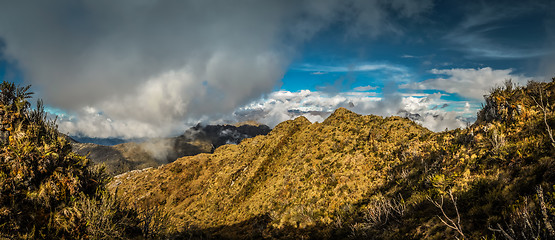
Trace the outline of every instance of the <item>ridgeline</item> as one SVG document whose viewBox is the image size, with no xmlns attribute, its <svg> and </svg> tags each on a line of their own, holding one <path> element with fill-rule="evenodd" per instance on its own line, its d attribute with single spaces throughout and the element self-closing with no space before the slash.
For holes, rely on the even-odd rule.
<svg viewBox="0 0 555 240">
<path fill-rule="evenodd" d="M 72 142 L 73 151 L 81 155 L 86 156 L 96 164 L 103 164 L 106 168 L 106 172 L 112 176 L 134 170 L 138 170 L 150 167 L 155 167 L 172 162 L 179 158 L 186 156 L 192 156 L 201 153 L 211 153 L 218 147 L 230 143 L 236 144 L 240 142 L 244 139 L 267 134 L 270 130 L 269 126 L 253 123 L 243 123 L 236 126 L 232 125 L 209 125 L 203 126 L 199 124 L 189 129 L 183 134 L 177 137 L 152 139 L 142 142 L 130 142 L 109 146 L 87 143 Z"/>
<path fill-rule="evenodd" d="M 216 149 L 214 153 L 182 158 L 162 167 L 130 172 L 117 176 L 109 185 L 124 202 L 144 208 L 160 206 L 167 211 L 178 232 L 201 238 L 227 238 L 234 239 L 257 238 L 324 239 L 347 238 L 404 239 L 442 239 L 456 237 L 470 239 L 492 236 L 510 239 L 539 236 L 543 239 L 555 238 L 554 224 L 555 142 L 553 138 L 555 91 L 555 83 L 530 82 L 527 87 L 518 87 L 509 82 L 505 86 L 493 89 L 475 124 L 465 129 L 434 133 L 407 119 L 398 117 L 361 116 L 343 108 L 337 109 L 325 122 L 312 124 L 303 117 L 281 123 L 267 135 L 245 140 L 238 145 L 226 145 Z"/>
<path fill-rule="evenodd" d="M 86 158 L 72 152 L 69 141 L 56 131 L 55 122 L 48 121 L 40 103 L 37 110 L 30 110 L 27 89 L 4 82 L 1 87 L 0 238 L 133 239 L 370 239 L 530 239 L 555 239 L 555 141 L 553 137 L 555 124 L 555 81 L 547 83 L 531 82 L 523 88 L 510 83 L 492 90 L 475 123 L 467 128 L 437 133 L 428 130 L 408 119 L 399 117 L 360 116 L 341 107 L 322 123 L 311 123 L 303 117 L 281 123 L 267 135 L 244 139 L 240 144 L 219 146 L 212 154 L 203 153 L 182 158 L 159 167 L 131 171 L 110 179 L 102 168 L 91 166 Z"/>
</svg>

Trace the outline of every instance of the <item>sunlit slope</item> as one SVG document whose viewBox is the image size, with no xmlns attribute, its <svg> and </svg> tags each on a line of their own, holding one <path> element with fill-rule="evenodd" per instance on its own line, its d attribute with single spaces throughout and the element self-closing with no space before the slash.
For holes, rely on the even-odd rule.
<svg viewBox="0 0 555 240">
<path fill-rule="evenodd" d="M 482 238 L 517 239 L 540 236 L 544 239 L 555 238 L 555 232 L 548 226 L 555 226 L 555 142 L 553 138 L 555 122 L 555 82 L 545 83 L 530 82 L 526 87 L 517 87 L 510 83 L 492 90 L 475 124 L 465 129 L 434 133 L 407 119 L 398 117 L 360 116 L 341 107 L 322 123 L 311 123 L 303 117 L 281 123 L 270 134 L 246 140 L 238 145 L 228 145 L 218 148 L 214 153 L 182 158 L 175 162 L 159 168 L 127 173 L 116 177 L 110 185 L 129 204 L 146 208 L 162 206 L 169 212 L 173 222 L 181 227 L 182 233 L 189 233 L 194 229 L 215 238 L 300 238 L 327 239 L 346 238 L 411 239 Z"/>
<path fill-rule="evenodd" d="M 130 201 L 138 201 L 142 204 L 163 204 L 175 214 L 176 218 L 204 227 L 236 223 L 264 213 L 268 213 L 278 217 L 280 223 L 308 225 L 313 223 L 305 221 L 299 213 L 301 210 L 317 217 L 311 221 L 332 222 L 334 212 L 344 205 L 353 204 L 384 184 L 387 180 L 388 170 L 402 163 L 406 152 L 421 153 L 422 140 L 433 133 L 409 120 L 397 117 L 385 118 L 374 116 L 360 116 L 341 107 L 324 122 L 312 124 L 304 117 L 281 123 L 267 136 L 261 136 L 246 140 L 238 145 L 226 145 L 217 149 L 214 154 L 202 154 L 197 156 L 182 158 L 175 162 L 162 167 L 141 172 L 121 175 L 114 180 L 118 184 L 118 191 L 128 197 Z"/>
</svg>

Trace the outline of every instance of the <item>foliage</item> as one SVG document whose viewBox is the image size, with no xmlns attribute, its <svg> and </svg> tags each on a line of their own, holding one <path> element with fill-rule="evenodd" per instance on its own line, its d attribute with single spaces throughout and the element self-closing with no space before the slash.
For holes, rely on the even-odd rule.
<svg viewBox="0 0 555 240">
<path fill-rule="evenodd" d="M 346 238 L 409 239 L 482 238 L 507 239 L 554 238 L 555 208 L 555 149 L 553 142 L 555 82 L 543 83 L 531 82 L 526 86 L 516 86 L 509 81 L 505 86 L 494 88 L 488 96 L 475 124 L 464 129 L 434 133 L 407 119 L 397 117 L 361 116 L 341 108 L 323 122 L 311 124 L 305 117 L 281 123 L 268 135 L 247 139 L 237 145 L 225 145 L 216 149 L 214 153 L 182 158 L 175 162 L 159 167 L 129 172 L 110 180 L 101 168 L 91 168 L 87 159 L 74 153 L 66 139 L 57 132 L 55 122 L 47 119 L 40 101 L 36 110 L 30 110 L 28 87 L 18 87 L 10 83 L 2 83 L 0 101 L 0 237 L 15 238 L 59 238 L 76 239 L 131 238 L 282 238 L 329 239 Z"/>
<path fill-rule="evenodd" d="M 135 210 L 122 208 L 117 199 L 105 190 L 105 185 L 109 180 L 102 167 L 90 167 L 88 159 L 72 152 L 71 146 L 65 137 L 58 133 L 55 121 L 48 119 L 41 101 L 38 101 L 36 110 L 30 109 L 31 105 L 27 100 L 32 95 L 28 87 L 19 87 L 12 83 L 2 82 L 0 86 L 0 237 L 15 238 L 42 238 L 95 239 L 140 236 L 143 232 L 137 228 L 143 220 Z"/>
<path fill-rule="evenodd" d="M 517 86 L 509 81 L 504 85 L 493 89 L 488 96 L 475 124 L 463 129 L 434 133 L 407 119 L 397 117 L 361 116 L 340 108 L 322 123 L 311 123 L 303 117 L 281 123 L 270 134 L 246 140 L 240 144 L 222 146 L 213 153 L 183 158 L 159 168 L 131 172 L 118 176 L 108 186 L 127 202 L 143 208 L 162 206 L 171 212 L 171 220 L 180 226 L 183 234 L 202 231 L 201 237 L 249 238 L 253 237 L 330 239 L 335 238 L 416 239 L 440 239 L 460 237 L 466 239 L 491 238 L 500 239 L 511 236 L 515 239 L 526 239 L 511 235 L 510 231 L 527 231 L 546 238 L 553 237 L 547 226 L 554 220 L 555 150 L 552 139 L 554 123 L 555 82 L 543 83 L 531 82 L 526 86 Z M 268 216 L 269 221 L 257 221 L 261 216 Z M 528 219 L 529 225 L 519 224 L 523 218 Z M 535 189 L 542 187 L 542 198 Z M 448 201 L 441 201 L 447 195 Z"/>
</svg>

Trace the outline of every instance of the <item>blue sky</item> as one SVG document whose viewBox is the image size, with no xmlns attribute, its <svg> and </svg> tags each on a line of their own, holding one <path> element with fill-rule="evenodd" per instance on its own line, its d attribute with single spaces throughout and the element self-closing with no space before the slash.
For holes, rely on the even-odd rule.
<svg viewBox="0 0 555 240">
<path fill-rule="evenodd" d="M 351 36 L 345 37 L 345 30 L 342 26 L 330 27 L 317 34 L 313 41 L 304 45 L 302 55 L 295 60 L 283 79 L 282 89 L 292 90 L 309 89 L 314 90 L 324 82 L 328 84 L 338 79 L 347 77 L 355 80 L 346 82 L 355 86 L 369 84 L 382 84 L 384 79 L 392 77 L 387 71 L 349 72 L 345 73 L 337 72 L 314 75 L 316 71 L 302 71 L 308 65 L 354 67 L 365 64 L 388 65 L 404 69 L 412 81 L 419 81 L 435 77 L 428 71 L 434 68 L 440 69 L 451 68 L 477 68 L 490 67 L 496 69 L 513 69 L 513 73 L 536 77 L 555 73 L 553 69 L 548 70 L 542 69 L 541 63 L 546 57 L 554 55 L 553 30 L 553 17 L 549 16 L 550 8 L 534 7 L 531 3 L 524 1 L 507 2 L 503 1 L 496 4 L 487 4 L 494 1 L 469 1 L 462 5 L 456 1 L 436 1 L 433 8 L 427 11 L 416 21 L 403 21 L 403 19 L 394 19 L 401 27 L 401 33 L 386 35 L 370 39 L 363 37 Z M 549 4 L 545 1 L 546 6 L 553 8 L 553 4 Z"/>
<path fill-rule="evenodd" d="M 59 115 L 61 131 L 73 135 L 103 138 L 136 138 L 175 135 L 197 122 L 216 123 L 255 120 L 273 126 L 282 121 L 302 115 L 314 122 L 321 121 L 337 107 L 346 107 L 361 114 L 394 115 L 406 116 L 435 131 L 463 127 L 472 122 L 488 90 L 510 78 L 517 84 L 524 84 L 530 79 L 545 81 L 555 77 L 555 2 L 546 0 L 524 1 L 377 0 L 363 1 L 239 1 L 232 3 L 224 1 L 74 1 L 56 0 L 48 3 L 0 1 L 0 79 L 32 85 L 37 98 L 43 98 L 50 113 Z"/>
</svg>

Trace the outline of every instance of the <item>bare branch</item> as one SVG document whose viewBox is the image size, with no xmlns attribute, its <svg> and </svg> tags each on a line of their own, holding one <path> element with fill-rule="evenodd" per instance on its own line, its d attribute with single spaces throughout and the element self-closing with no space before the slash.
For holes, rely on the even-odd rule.
<svg viewBox="0 0 555 240">
<path fill-rule="evenodd" d="M 555 231 L 549 220 L 549 216 L 548 216 L 546 207 L 544 199 L 543 190 L 541 186 L 537 186 L 536 190 L 543 218 L 544 223 L 546 228 L 552 237 L 555 237 Z"/>
<path fill-rule="evenodd" d="M 490 226 L 488 226 L 488 229 L 495 232 L 501 232 L 506 239 L 510 240 L 514 240 L 514 238 L 509 235 L 501 226 L 498 222 L 497 225 L 498 229 L 495 229 Z"/>
<path fill-rule="evenodd" d="M 464 239 L 466 238 L 462 230 L 461 220 L 456 201 L 452 193 L 452 192 L 451 188 L 449 191 L 449 195 L 452 202 L 454 206 L 456 213 L 457 222 L 456 222 L 446 214 L 446 213 L 443 206 L 444 202 L 444 198 L 445 197 L 441 196 L 441 202 L 438 202 L 434 200 L 429 196 L 428 195 L 427 199 L 442 212 L 443 217 L 438 216 L 436 215 L 441 221 L 444 224 L 448 227 L 457 231 L 462 237 Z"/>
<path fill-rule="evenodd" d="M 555 139 L 554 139 L 552 131 L 547 121 L 548 110 L 547 108 L 549 105 L 549 100 L 546 92 L 546 99 L 545 104 L 543 98 L 544 92 L 541 86 L 536 86 L 536 91 L 538 92 L 540 101 L 538 102 L 536 98 L 532 95 L 531 97 L 536 104 L 536 106 L 540 108 L 542 110 L 543 116 L 543 120 L 549 137 L 551 141 L 552 146 L 555 148 Z"/>
</svg>

